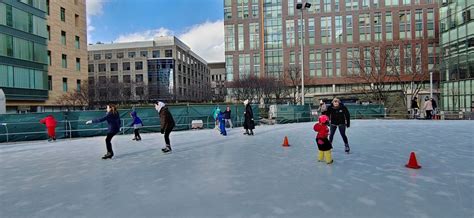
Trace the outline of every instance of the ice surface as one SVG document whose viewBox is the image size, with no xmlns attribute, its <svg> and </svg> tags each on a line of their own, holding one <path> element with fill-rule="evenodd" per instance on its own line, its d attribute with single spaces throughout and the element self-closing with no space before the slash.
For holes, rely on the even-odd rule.
<svg viewBox="0 0 474 218">
<path fill-rule="evenodd" d="M 214 130 L 173 132 L 171 138 L 174 150 L 172 154 L 162 154 L 160 150 L 164 140 L 161 134 L 144 134 L 142 142 L 133 142 L 130 135 L 116 137 L 113 141 L 116 155 L 113 160 L 100 160 L 105 151 L 104 137 L 88 138 L 59 141 L 55 143 L 35 142 L 16 144 L 0 144 L 0 217 L 69 217 L 73 216 L 98 217 L 217 216 L 254 217 L 272 216 L 339 217 L 474 217 L 474 152 L 473 145 L 474 121 L 375 121 L 355 120 L 348 132 L 353 153 L 348 155 L 343 152 L 344 148 L 340 135 L 335 136 L 333 157 L 336 162 L 330 166 L 316 161 L 317 150 L 311 123 L 307 123 L 257 127 L 255 136 L 242 136 L 242 129 L 232 129 L 228 131 L 229 136 L 224 137 Z M 415 151 L 422 169 L 417 170 L 404 168 L 411 151 Z M 286 148 L 281 146 L 286 134 L 292 147 Z"/>
</svg>

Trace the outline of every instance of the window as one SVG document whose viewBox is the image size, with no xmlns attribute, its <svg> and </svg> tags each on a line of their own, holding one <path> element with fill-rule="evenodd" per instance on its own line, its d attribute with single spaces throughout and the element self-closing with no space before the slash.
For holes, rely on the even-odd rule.
<svg viewBox="0 0 474 218">
<path fill-rule="evenodd" d="M 129 75 L 123 75 L 123 82 L 126 83 L 131 83 L 131 76 Z"/>
<path fill-rule="evenodd" d="M 315 61 L 316 61 L 314 50 L 310 50 L 309 59 L 309 71 L 310 77 L 314 77 L 316 74 L 316 65 Z"/>
<path fill-rule="evenodd" d="M 310 8 L 309 9 L 309 13 L 311 13 L 320 12 L 321 10 L 321 4 L 320 0 L 308 0 L 307 2 L 311 3 L 312 4 Z M 297 1 L 300 2 L 302 1 Z"/>
<path fill-rule="evenodd" d="M 234 35 L 234 25 L 226 25 L 225 28 L 225 50 L 228 51 L 233 51 L 235 50 Z"/>
<path fill-rule="evenodd" d="M 342 22 L 342 16 L 335 16 L 335 31 L 336 43 L 343 43 L 343 35 L 344 37 Z"/>
<path fill-rule="evenodd" d="M 436 62 L 436 49 L 437 45 L 431 44 L 429 44 L 428 47 L 428 70 L 433 71 L 431 70 L 435 70 Z"/>
<path fill-rule="evenodd" d="M 352 42 L 353 40 L 353 19 L 352 15 L 347 15 L 346 18 L 346 41 L 348 42 Z"/>
<path fill-rule="evenodd" d="M 373 6 L 374 8 L 378 8 L 380 5 L 379 1 L 381 0 L 373 0 Z"/>
<path fill-rule="evenodd" d="M 240 54 L 239 57 L 239 78 L 245 78 L 249 76 L 250 74 L 250 55 L 248 54 Z"/>
<path fill-rule="evenodd" d="M 130 58 L 134 58 L 136 56 L 136 52 L 128 52 L 128 57 Z"/>
<path fill-rule="evenodd" d="M 111 63 L 110 66 L 110 70 L 111 72 L 115 72 L 118 71 L 118 63 Z"/>
<path fill-rule="evenodd" d="M 120 52 L 116 54 L 116 56 L 119 60 L 120 59 L 124 58 L 124 53 L 122 52 Z"/>
<path fill-rule="evenodd" d="M 308 18 L 308 27 L 309 39 L 309 43 L 310 45 L 314 45 L 315 43 L 315 20 L 314 18 L 310 18 L 309 20 Z"/>
<path fill-rule="evenodd" d="M 80 37 L 79 36 L 75 36 L 75 47 L 76 49 L 80 49 Z"/>
<path fill-rule="evenodd" d="M 100 60 L 101 58 L 101 54 L 94 54 L 94 60 Z"/>
<path fill-rule="evenodd" d="M 80 71 L 81 69 L 81 67 L 80 58 L 76 58 L 76 71 Z"/>
<path fill-rule="evenodd" d="M 119 82 L 118 76 L 116 75 L 112 76 L 110 78 L 111 83 L 116 84 Z"/>
<path fill-rule="evenodd" d="M 388 11 L 385 15 L 385 23 L 386 39 L 387 41 L 392 40 L 393 40 L 393 27 L 392 12 Z"/>
<path fill-rule="evenodd" d="M 411 4 L 411 0 L 402 0 L 402 2 L 404 5 L 408 5 Z"/>
<path fill-rule="evenodd" d="M 295 10 L 294 0 L 288 0 L 288 16 L 294 16 L 294 8 Z"/>
<path fill-rule="evenodd" d="M 318 51 L 317 49 L 315 53 L 316 67 L 316 75 L 317 77 L 321 77 L 323 76 L 322 73 L 322 53 L 320 49 L 318 49 Z"/>
<path fill-rule="evenodd" d="M 100 64 L 98 65 L 99 69 L 99 72 L 106 72 L 106 64 Z"/>
<path fill-rule="evenodd" d="M 325 66 L 326 72 L 326 76 L 329 77 L 333 75 L 333 62 L 332 53 L 331 49 L 327 49 L 325 52 L 325 59 L 326 63 Z"/>
<path fill-rule="evenodd" d="M 60 17 L 61 21 L 65 22 L 66 21 L 66 17 L 65 13 L 66 13 L 64 8 L 61 7 L 60 10 Z"/>
<path fill-rule="evenodd" d="M 78 27 L 79 27 L 79 15 L 75 14 L 75 26 Z"/>
<path fill-rule="evenodd" d="M 259 24 L 257 23 L 251 23 L 249 24 L 250 42 L 250 49 L 254 50 L 259 48 Z"/>
<path fill-rule="evenodd" d="M 334 0 L 334 9 L 336 12 L 340 11 L 340 0 Z"/>
<path fill-rule="evenodd" d="M 331 43 L 332 39 L 331 41 L 332 36 L 331 17 L 322 17 L 321 20 L 321 40 L 322 44 L 327 44 Z"/>
<path fill-rule="evenodd" d="M 88 64 L 88 72 L 91 73 L 95 72 L 94 65 L 95 64 Z"/>
<path fill-rule="evenodd" d="M 143 62 L 141 61 L 137 61 L 139 62 L 135 62 L 135 70 L 143 70 Z"/>
<path fill-rule="evenodd" d="M 143 57 L 147 57 L 148 55 L 148 51 L 140 51 L 140 56 Z"/>
<path fill-rule="evenodd" d="M 323 0 L 324 2 L 324 12 L 331 12 L 331 1 L 333 0 Z"/>
<path fill-rule="evenodd" d="M 374 27 L 375 33 L 374 38 L 375 36 L 375 41 L 381 41 L 382 39 L 382 16 L 381 12 L 375 12 L 374 15 Z"/>
<path fill-rule="evenodd" d="M 99 84 L 103 84 L 107 83 L 107 78 L 104 76 L 99 76 Z"/>
<path fill-rule="evenodd" d="M 76 82 L 76 86 L 77 88 L 76 89 L 78 92 L 81 91 L 81 80 L 77 80 Z"/>
<path fill-rule="evenodd" d="M 67 68 L 67 55 L 63 54 L 62 55 L 62 66 L 63 68 Z"/>
<path fill-rule="evenodd" d="M 291 47 L 295 46 L 295 25 L 294 20 L 286 20 L 286 43 L 287 47 Z"/>
<path fill-rule="evenodd" d="M 254 54 L 253 57 L 254 64 L 253 71 L 255 76 L 258 77 L 260 76 L 260 55 L 258 54 Z"/>
<path fill-rule="evenodd" d="M 358 10 L 358 0 L 345 0 L 346 11 L 357 10 Z"/>
<path fill-rule="evenodd" d="M 160 56 L 160 51 L 159 50 L 156 50 L 152 51 L 152 57 L 155 58 L 159 58 Z"/>
<path fill-rule="evenodd" d="M 67 78 L 63 78 L 63 92 L 67 92 L 68 90 Z"/>
<path fill-rule="evenodd" d="M 258 17 L 259 13 L 259 4 L 258 0 L 251 0 L 252 2 L 252 6 L 251 4 L 252 10 L 252 14 L 254 18 Z"/>
<path fill-rule="evenodd" d="M 65 31 L 61 31 L 61 43 L 62 45 L 66 45 L 66 32 Z"/>
<path fill-rule="evenodd" d="M 427 27 L 428 37 L 431 38 L 435 37 L 434 26 L 435 25 L 434 18 L 434 9 L 428 9 L 427 12 Z"/>
<path fill-rule="evenodd" d="M 52 80 L 52 76 L 48 76 L 48 90 L 51 91 L 53 90 Z"/>
<path fill-rule="evenodd" d="M 165 57 L 169 58 L 173 56 L 172 54 L 172 50 L 165 50 Z"/>
<path fill-rule="evenodd" d="M 336 76 L 339 77 L 341 76 L 341 54 L 340 49 L 336 49 L 336 60 L 335 58 L 336 64 Z"/>
<path fill-rule="evenodd" d="M 142 87 L 136 87 L 136 95 L 139 96 L 144 95 L 144 88 Z"/>
<path fill-rule="evenodd" d="M 49 25 L 47 25 L 48 39 L 50 42 L 51 38 L 51 30 Z"/>
<path fill-rule="evenodd" d="M 228 82 L 232 82 L 233 80 L 233 56 L 231 55 L 226 55 L 226 70 L 227 80 Z"/>
<path fill-rule="evenodd" d="M 371 66 L 371 58 L 372 53 L 371 52 L 371 48 L 369 47 L 365 47 L 364 50 L 364 60 L 363 65 L 364 73 L 368 75 L 370 74 L 372 69 Z"/>
<path fill-rule="evenodd" d="M 362 0 L 362 8 L 364 9 L 368 9 L 370 6 L 370 0 Z"/>
<path fill-rule="evenodd" d="M 122 67 L 124 72 L 125 71 L 130 71 L 131 67 L 130 69 L 130 62 L 123 62 L 122 66 L 123 65 Z"/>
<path fill-rule="evenodd" d="M 47 15 L 50 15 L 50 0 L 46 0 L 46 9 Z"/>
<path fill-rule="evenodd" d="M 112 59 L 112 53 L 106 53 L 105 55 L 105 59 L 109 60 Z"/>
<path fill-rule="evenodd" d="M 347 51 L 347 75 L 358 75 L 359 73 L 359 67 L 357 63 L 359 63 L 360 58 L 359 49 L 357 48 L 348 48 Z"/>
<path fill-rule="evenodd" d="M 141 74 L 137 74 L 136 77 L 136 82 L 138 83 L 139 82 L 143 82 L 143 75 Z"/>
<path fill-rule="evenodd" d="M 420 38 L 423 37 L 423 16 L 422 9 L 417 9 L 415 12 L 415 36 L 416 38 Z"/>
<path fill-rule="evenodd" d="M 52 65 L 51 52 L 50 50 L 47 51 L 48 57 L 48 65 L 51 66 Z"/>
<path fill-rule="evenodd" d="M 360 41 L 371 41 L 371 31 L 370 18 L 370 14 L 360 14 L 359 17 L 359 25 Z"/>
<path fill-rule="evenodd" d="M 243 49 L 244 51 L 244 33 L 243 24 L 238 24 L 238 50 L 242 51 Z"/>
<path fill-rule="evenodd" d="M 400 22 L 400 39 L 410 39 L 411 37 L 411 12 L 409 11 L 401 11 L 399 12 Z"/>
<path fill-rule="evenodd" d="M 225 0 L 224 5 L 224 19 L 227 20 L 232 18 L 232 9 L 231 5 L 232 7 L 231 1 L 233 0 Z"/>
<path fill-rule="evenodd" d="M 400 0 L 385 0 L 385 6 L 397 6 L 398 5 L 398 1 Z"/>
<path fill-rule="evenodd" d="M 248 0 L 237 0 L 237 5 L 238 17 L 241 18 L 248 18 L 249 13 L 248 4 Z"/>
</svg>

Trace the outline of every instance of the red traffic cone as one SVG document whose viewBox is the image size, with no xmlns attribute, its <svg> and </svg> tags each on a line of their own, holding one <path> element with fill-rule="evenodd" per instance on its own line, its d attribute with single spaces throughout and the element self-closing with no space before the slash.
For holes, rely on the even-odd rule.
<svg viewBox="0 0 474 218">
<path fill-rule="evenodd" d="M 287 136 L 285 136 L 282 146 L 285 147 L 289 147 L 290 146 L 288 140 Z"/>
<path fill-rule="evenodd" d="M 422 166 L 418 165 L 416 157 L 415 152 L 411 152 L 410 157 L 408 164 L 404 165 L 408 168 L 416 169 L 420 169 L 421 167 Z"/>
</svg>

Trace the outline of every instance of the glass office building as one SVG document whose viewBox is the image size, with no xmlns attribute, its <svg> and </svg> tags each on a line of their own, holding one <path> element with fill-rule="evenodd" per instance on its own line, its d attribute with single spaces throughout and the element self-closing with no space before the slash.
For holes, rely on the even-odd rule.
<svg viewBox="0 0 474 218">
<path fill-rule="evenodd" d="M 443 54 L 442 53 L 441 75 L 442 79 L 441 86 L 441 106 L 443 110 L 450 111 L 474 111 L 474 44 L 474 0 L 441 0 L 441 11 L 440 32 L 441 30 L 440 44 Z"/>
<path fill-rule="evenodd" d="M 5 93 L 7 101 L 7 105 L 13 101 L 44 101 L 48 99 L 48 89 L 47 85 L 48 81 L 47 68 L 48 61 L 47 48 L 47 40 L 48 34 L 46 24 L 46 13 L 47 9 L 46 0 L 0 0 L 0 87 Z"/>
</svg>

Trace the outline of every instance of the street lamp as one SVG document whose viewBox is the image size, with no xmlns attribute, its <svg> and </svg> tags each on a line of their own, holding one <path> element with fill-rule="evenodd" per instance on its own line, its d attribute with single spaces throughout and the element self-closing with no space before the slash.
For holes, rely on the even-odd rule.
<svg viewBox="0 0 474 218">
<path fill-rule="evenodd" d="M 309 9 L 311 6 L 311 4 L 306 2 L 305 3 L 301 2 L 302 3 L 297 3 L 296 8 L 296 9 L 300 10 L 301 20 L 300 27 L 301 25 L 301 50 L 300 54 L 301 72 L 301 104 L 303 105 L 305 104 L 304 83 L 304 57 L 303 59 L 304 51 L 304 33 L 303 24 L 304 22 L 303 17 L 303 13 L 305 9 Z"/>
</svg>

